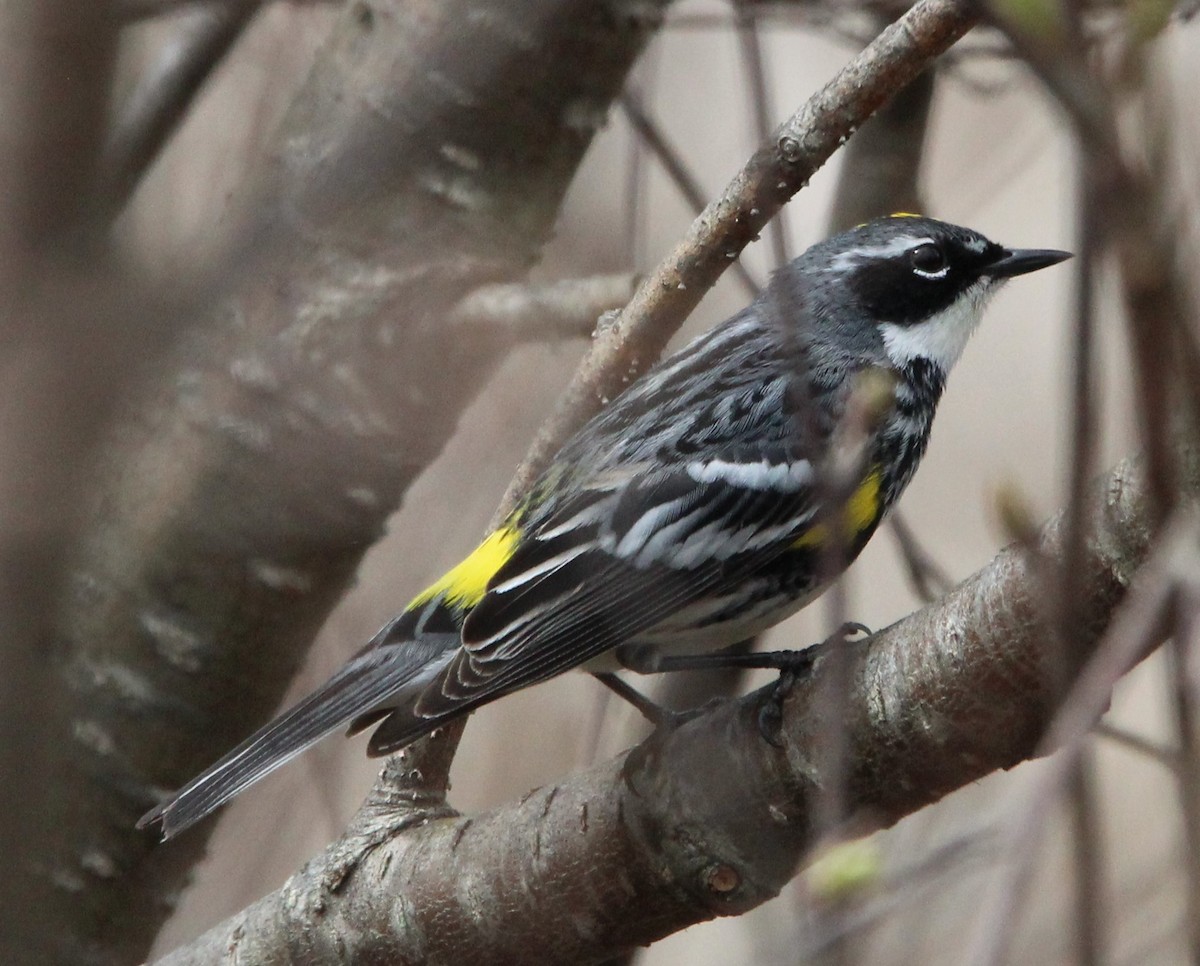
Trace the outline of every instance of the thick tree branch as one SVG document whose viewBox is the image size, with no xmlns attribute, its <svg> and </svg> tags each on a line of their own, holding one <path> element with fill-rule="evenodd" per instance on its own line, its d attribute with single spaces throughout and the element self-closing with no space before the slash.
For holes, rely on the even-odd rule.
<svg viewBox="0 0 1200 966">
<path fill-rule="evenodd" d="M 821 755 L 828 703 L 816 700 L 830 667 L 823 661 L 786 696 L 775 741 L 765 741 L 761 729 L 772 688 L 721 705 L 670 733 L 655 736 L 626 756 L 477 818 L 446 818 L 438 801 L 426 825 L 415 824 L 411 812 L 374 811 L 372 828 L 361 818 L 351 833 L 276 892 L 163 961 L 171 965 L 217 963 L 232 953 L 246 961 L 317 963 L 383 957 L 414 963 L 594 962 L 711 917 L 741 913 L 779 892 L 813 843 L 816 807 L 826 775 Z M 858 828 L 880 828 L 999 768 L 1009 768 L 1036 753 L 1059 694 L 1047 669 L 1053 661 L 1042 613 L 1040 567 L 1031 567 L 1028 551 L 1011 547 L 943 599 L 850 649 L 852 689 L 841 707 L 851 751 L 846 793 Z M 1089 514 L 1079 664 L 1091 652 L 1151 547 L 1151 529 L 1141 473 L 1124 464 L 1108 477 Z M 1038 550 L 1053 561 L 1064 553 L 1061 518 L 1044 529 Z M 1192 466 L 1189 487 L 1195 493 L 1200 475 Z"/>
<path fill-rule="evenodd" d="M 74 558 L 76 583 L 59 619 L 75 710 L 61 781 L 25 794 L 60 796 L 68 809 L 59 828 L 61 846 L 42 869 L 75 929 L 56 937 L 64 961 L 126 962 L 143 955 L 205 842 L 203 833 L 164 850 L 133 826 L 138 814 L 261 723 L 274 710 L 310 641 L 413 479 L 441 449 L 469 400 L 499 361 L 484 340 L 466 340 L 446 319 L 463 296 L 484 284 L 519 279 L 539 255 L 571 176 L 661 12 L 659 4 L 579 0 L 508 2 L 380 0 L 347 4 L 275 139 L 272 156 L 239 202 L 252 229 L 228 268 L 227 289 L 143 395 L 131 403 L 93 483 L 91 528 Z"/>
</svg>

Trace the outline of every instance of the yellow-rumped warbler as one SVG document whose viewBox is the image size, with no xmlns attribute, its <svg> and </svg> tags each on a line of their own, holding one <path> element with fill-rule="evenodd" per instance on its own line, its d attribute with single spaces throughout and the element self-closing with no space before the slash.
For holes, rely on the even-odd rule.
<svg viewBox="0 0 1200 966">
<path fill-rule="evenodd" d="M 1004 280 L 1069 258 L 1058 250 L 1009 250 L 970 230 L 918 216 L 899 215 L 877 220 L 815 245 L 778 273 L 758 300 L 651 370 L 567 441 L 521 505 L 464 560 L 420 594 L 322 687 L 268 724 L 140 820 L 139 827 L 160 821 L 164 839 L 174 835 L 334 730 L 350 725 L 351 733 L 379 723 L 368 745 L 370 755 L 390 753 L 488 701 L 582 665 L 592 671 L 647 664 L 646 651 L 678 653 L 731 645 L 774 625 L 816 597 L 834 577 L 821 549 L 829 543 L 829 521 L 844 523 L 846 535 L 835 570 L 852 561 L 909 482 L 924 452 L 947 373 L 959 357 L 990 296 Z M 838 490 L 822 485 L 821 475 L 855 382 L 873 370 L 889 375 L 887 406 L 867 430 L 858 485 Z"/>
</svg>

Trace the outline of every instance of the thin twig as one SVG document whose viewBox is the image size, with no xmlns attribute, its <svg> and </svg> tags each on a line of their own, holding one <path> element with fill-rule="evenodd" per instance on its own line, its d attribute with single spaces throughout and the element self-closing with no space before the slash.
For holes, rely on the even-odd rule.
<svg viewBox="0 0 1200 966">
<path fill-rule="evenodd" d="M 962 873 L 970 862 L 981 863 L 992 859 L 995 852 L 994 829 L 986 827 L 971 830 L 933 848 L 926 854 L 908 866 L 886 875 L 873 889 L 870 900 L 858 908 L 850 909 L 826 918 L 815 933 L 803 935 L 799 952 L 800 963 L 823 953 L 838 941 L 858 933 L 918 898 L 943 876 Z"/>
<path fill-rule="evenodd" d="M 828 670 L 813 697 L 821 720 L 828 723 L 815 745 L 814 763 L 824 778 L 815 805 L 815 829 L 829 844 L 855 832 L 846 825 L 852 813 L 849 780 L 854 761 L 849 724 L 841 712 L 853 690 L 853 665 L 849 648 L 842 638 L 851 612 L 851 599 L 845 574 L 852 535 L 844 524 L 842 509 L 864 477 L 872 439 L 893 398 L 894 383 L 885 376 L 861 378 L 853 388 L 816 482 L 822 496 L 820 520 L 830 537 L 822 544 L 818 564 L 822 581 L 833 581 L 824 596 L 827 625 L 830 629 L 824 661 Z M 824 954 L 828 966 L 849 966 L 852 957 L 848 940 L 829 925 L 846 914 L 846 904 L 837 902 L 815 906 L 817 929 L 832 936 Z"/>
<path fill-rule="evenodd" d="M 1168 651 L 1169 665 L 1172 669 L 1172 702 L 1176 715 L 1179 745 L 1177 784 L 1183 822 L 1183 865 L 1187 883 L 1185 931 L 1191 964 L 1200 961 L 1200 739 L 1200 715 L 1196 685 L 1195 666 L 1200 650 L 1200 596 L 1185 589 L 1179 595 L 1177 602 L 1177 628 Z"/>
<path fill-rule="evenodd" d="M 1093 473 L 1094 454 L 1098 445 L 1094 377 L 1094 266 L 1102 245 L 1100 228 L 1095 219 L 1096 193 L 1089 156 L 1079 157 L 1079 186 L 1077 203 L 1076 258 L 1074 262 L 1074 283 L 1071 412 L 1071 453 L 1066 510 L 1066 553 L 1059 577 L 1058 631 L 1064 641 L 1070 641 L 1077 634 L 1078 604 L 1082 590 L 1079 562 L 1083 556 L 1086 519 L 1086 487 Z"/>
<path fill-rule="evenodd" d="M 638 139 L 647 146 L 660 163 L 672 182 L 697 216 L 705 210 L 706 195 L 682 155 L 667 139 L 660 126 L 653 120 L 636 94 L 628 90 L 620 97 L 620 103 Z M 733 264 L 733 269 L 749 295 L 753 298 L 760 291 L 761 287 L 740 259 Z"/>
<path fill-rule="evenodd" d="M 1065 683 L 1071 676 L 1068 655 L 1078 653 L 1084 580 L 1082 564 L 1086 550 L 1086 487 L 1093 474 L 1094 455 L 1098 446 L 1094 372 L 1094 267 L 1101 238 L 1095 222 L 1094 186 L 1091 176 L 1089 156 L 1081 152 L 1078 162 L 1077 217 L 1073 329 L 1071 451 L 1065 525 L 1065 555 L 1056 581 L 1057 597 L 1057 638 L 1064 650 L 1058 663 Z M 1103 864 L 1092 761 L 1084 749 L 1070 771 L 1066 786 L 1073 820 L 1071 824 L 1074 877 L 1075 935 L 1079 966 L 1097 966 L 1105 960 Z"/>
<path fill-rule="evenodd" d="M 1146 452 L 1148 478 L 1160 520 L 1169 510 L 1174 499 L 1176 468 L 1170 434 L 1172 423 L 1170 397 L 1175 358 L 1171 348 L 1177 341 L 1172 320 L 1183 317 L 1180 309 L 1184 296 L 1172 272 L 1176 264 L 1173 240 L 1163 228 L 1170 224 L 1154 174 L 1127 161 L 1116 118 L 1113 91 L 1092 73 L 1081 51 L 1065 43 L 1056 30 L 1036 35 L 992 12 L 992 20 L 1004 33 L 1025 62 L 1064 109 L 1087 160 L 1086 170 L 1095 203 L 1094 224 L 1109 242 L 1120 267 L 1139 398 L 1138 416 Z"/>
<path fill-rule="evenodd" d="M 843 574 L 848 564 L 849 546 L 853 535 L 845 526 L 843 509 L 865 476 L 871 441 L 893 398 L 894 380 L 875 372 L 859 378 L 848 397 L 844 411 L 822 461 L 817 482 L 820 509 L 819 524 L 829 536 L 820 547 L 820 580 L 832 583 L 824 598 L 831 643 L 824 658 L 830 669 L 815 697 L 825 710 L 823 720 L 830 722 L 818 745 L 818 765 L 824 776 L 823 793 L 817 804 L 816 825 L 822 835 L 837 836 L 849 815 L 847 780 L 851 759 L 847 724 L 839 711 L 851 690 L 851 661 L 842 637 L 850 615 L 850 595 Z"/>
<path fill-rule="evenodd" d="M 629 157 L 624 190 L 625 203 L 624 248 L 629 269 L 635 271 L 648 260 L 646 256 L 646 213 L 647 176 L 648 170 L 646 140 L 636 134 L 629 139 Z M 653 46 L 647 51 L 642 69 L 642 75 L 652 72 L 657 66 L 658 59 L 655 55 L 659 48 Z M 626 90 L 640 103 L 645 84 L 640 77 L 639 82 L 626 84 Z"/>
<path fill-rule="evenodd" d="M 546 284 L 520 283 L 487 285 L 475 290 L 456 305 L 447 319 L 447 324 L 460 327 L 462 336 L 502 340 L 508 346 L 535 340 L 587 337 L 593 331 L 602 313 L 618 309 L 632 297 L 636 278 L 629 273 L 560 280 Z"/>
<path fill-rule="evenodd" d="M 935 70 L 932 66 L 906 86 L 891 102 L 869 119 L 847 144 L 831 211 L 829 229 L 838 232 L 893 211 L 925 211 L 919 187 L 926 131 L 933 98 Z M 899 511 L 893 511 L 889 520 L 911 586 L 921 601 L 928 602 L 954 585 L 952 580 L 920 542 Z M 878 24 L 881 30 L 887 21 Z"/>
<path fill-rule="evenodd" d="M 948 573 L 919 541 L 903 513 L 893 510 L 889 520 L 891 533 L 895 539 L 911 588 L 920 600 L 927 603 L 935 599 L 954 585 Z"/>
<path fill-rule="evenodd" d="M 1179 753 L 1177 750 L 1129 731 L 1102 719 L 1093 730 L 1097 736 L 1107 739 L 1132 751 L 1158 762 L 1174 772 L 1178 772 L 1181 766 Z"/>
<path fill-rule="evenodd" d="M 183 12 L 171 35 L 138 81 L 114 123 L 101 160 L 99 202 L 107 218 L 120 213 L 174 131 L 179 127 L 204 83 L 240 37 L 260 6 L 259 0 L 230 0 L 200 4 Z"/>
<path fill-rule="evenodd" d="M 1069 770 L 1066 781 L 1072 820 L 1072 861 L 1074 869 L 1074 922 L 1077 945 L 1077 962 L 1082 966 L 1098 966 L 1105 962 L 1104 863 L 1097 791 L 1095 785 L 1095 766 L 1086 747 L 1080 750 L 1079 758 Z"/>
<path fill-rule="evenodd" d="M 1120 268 L 1136 375 L 1139 423 L 1145 448 L 1152 510 L 1160 522 L 1176 500 L 1180 468 L 1172 435 L 1179 421 L 1174 416 L 1173 394 L 1179 384 L 1180 360 L 1193 358 L 1191 345 L 1173 349 L 1190 336 L 1181 324 L 1189 296 L 1178 265 L 1171 218 L 1164 201 L 1166 128 L 1147 120 L 1128 150 L 1116 118 L 1121 97 L 1142 89 L 1141 58 L 1136 42 L 1126 52 L 1124 85 L 1109 83 L 1101 76 L 1080 37 L 1080 13 L 1071 6 L 1063 24 L 1032 31 L 998 17 L 997 21 L 1017 50 L 1067 112 L 1081 148 L 1084 195 L 1081 207 L 1083 249 L 1076 309 L 1076 345 L 1072 501 L 1077 504 L 1095 440 L 1090 387 L 1091 247 L 1111 246 Z M 1084 554 L 1078 505 L 1068 510 L 1069 552 L 1061 581 L 1060 639 L 1075 633 L 1074 610 L 1082 582 L 1071 562 Z M 980 944 L 988 963 L 998 962 L 1007 939 L 1003 935 L 1028 869 L 1010 872 Z M 1181 802 L 1187 824 L 1200 829 L 1200 803 L 1185 788 Z M 1094 907 L 1085 913 L 1082 905 L 1099 900 L 1080 897 L 1081 926 L 1095 930 L 1101 920 Z M 1095 934 L 1080 933 L 1081 956 L 1098 955 Z M 1094 877 L 1080 865 L 1079 883 L 1085 886 Z M 1036 834 L 1029 830 L 1020 848 L 1027 851 Z M 1079 843 L 1076 858 L 1083 859 L 1084 843 Z M 1187 779 L 1185 761 L 1181 777 Z"/>
<path fill-rule="evenodd" d="M 866 122 L 847 145 L 830 216 L 829 231 L 836 232 L 894 210 L 923 210 L 916 201 L 925 124 L 931 99 L 932 85 L 928 71 L 909 84 L 887 105 Z M 840 648 L 828 658 L 833 662 L 829 688 L 820 696 L 830 708 L 828 745 L 833 759 L 830 775 L 833 792 L 825 797 L 827 813 L 823 818 L 826 829 L 842 819 L 847 731 L 843 716 L 836 712 L 845 692 L 848 661 L 845 650 Z M 819 904 L 813 908 L 814 930 L 820 939 L 816 948 L 834 963 L 850 958 L 848 925 L 864 917 L 855 907 L 843 904 Z M 841 580 L 829 591 L 827 607 L 829 626 L 839 628 L 849 616 L 849 603 Z M 923 583 L 927 569 L 918 562 L 924 555 L 913 537 L 905 541 L 904 523 L 900 520 L 894 532 L 911 552 L 905 556 L 910 574 Z M 884 29 L 888 20 L 877 20 L 875 29 Z"/>
<path fill-rule="evenodd" d="M 645 281 L 612 326 L 598 335 L 552 415 L 542 427 L 503 500 L 499 516 L 507 513 L 542 471 L 554 453 L 576 429 L 653 363 L 674 331 L 739 252 L 858 126 L 977 23 L 976 12 L 964 0 L 921 0 L 902 18 L 893 24 L 773 134 L 772 142 L 760 148 L 724 191 L 693 224 L 683 240 Z"/>
<path fill-rule="evenodd" d="M 745 70 L 755 137 L 760 143 L 765 142 L 771 133 L 771 120 L 774 114 L 767 84 L 767 73 L 758 20 L 762 10 L 757 6 L 737 0 L 731 0 L 741 58 Z M 774 268 L 780 268 L 790 260 L 784 209 L 768 223 L 768 234 L 773 254 Z"/>
</svg>

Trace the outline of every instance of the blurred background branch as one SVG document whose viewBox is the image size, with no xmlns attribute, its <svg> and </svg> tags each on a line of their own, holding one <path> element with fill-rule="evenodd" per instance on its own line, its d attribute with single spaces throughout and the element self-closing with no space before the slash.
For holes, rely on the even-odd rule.
<svg viewBox="0 0 1200 966">
<path fill-rule="evenodd" d="M 159 157 L 169 137 L 186 116 L 202 85 L 237 41 L 261 5 L 257 0 L 215 0 L 185 7 L 171 26 L 172 34 L 158 52 L 156 60 L 141 73 L 109 129 L 100 162 L 100 188 L 98 202 L 108 216 L 119 214 L 151 164 Z"/>
</svg>

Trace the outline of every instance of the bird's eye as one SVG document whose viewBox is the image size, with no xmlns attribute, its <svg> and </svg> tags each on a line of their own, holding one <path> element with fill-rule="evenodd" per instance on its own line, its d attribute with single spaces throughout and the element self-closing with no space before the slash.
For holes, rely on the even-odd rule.
<svg viewBox="0 0 1200 966">
<path fill-rule="evenodd" d="M 913 248 L 910 253 L 910 259 L 913 269 L 919 274 L 927 276 L 941 276 L 948 267 L 946 257 L 942 249 L 932 243 L 925 243 Z"/>
</svg>

